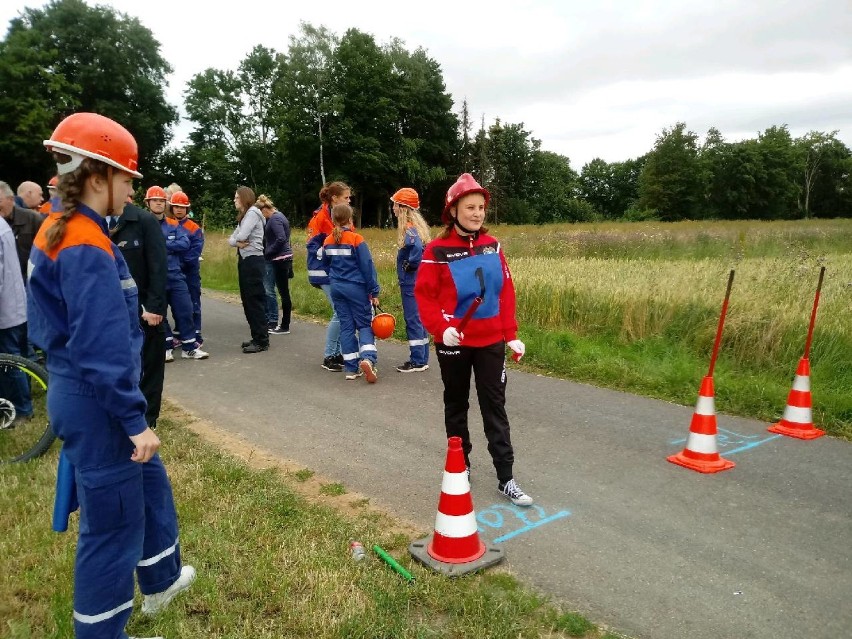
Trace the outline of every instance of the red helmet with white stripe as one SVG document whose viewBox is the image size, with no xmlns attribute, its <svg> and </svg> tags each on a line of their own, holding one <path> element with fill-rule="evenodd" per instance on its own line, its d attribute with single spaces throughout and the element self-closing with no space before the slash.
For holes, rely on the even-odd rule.
<svg viewBox="0 0 852 639">
<path fill-rule="evenodd" d="M 490 196 L 488 190 L 481 186 L 470 173 L 465 173 L 460 175 L 456 182 L 451 186 L 446 195 L 444 208 L 441 221 L 445 224 L 452 224 L 452 219 L 449 212 L 459 199 L 466 195 L 473 193 L 479 193 L 484 196 L 486 208 L 489 202 Z"/>
<path fill-rule="evenodd" d="M 169 202 L 170 206 L 175 206 L 190 207 L 190 201 L 187 195 L 183 192 L 176 192 L 171 196 L 171 200 Z"/>
</svg>

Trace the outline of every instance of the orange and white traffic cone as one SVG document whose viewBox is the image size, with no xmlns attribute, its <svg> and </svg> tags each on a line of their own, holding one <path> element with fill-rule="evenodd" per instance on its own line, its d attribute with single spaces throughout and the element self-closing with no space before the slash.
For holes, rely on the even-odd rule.
<svg viewBox="0 0 852 639">
<path fill-rule="evenodd" d="M 825 432 L 815 427 L 812 421 L 812 401 L 810 387 L 810 369 L 808 357 L 803 357 L 799 361 L 792 388 L 788 396 L 787 404 L 780 422 L 769 427 L 767 431 L 806 440 L 814 439 L 823 436 Z"/>
<path fill-rule="evenodd" d="M 414 558 L 425 565 L 450 576 L 457 576 L 493 565 L 502 560 L 504 556 L 503 550 L 485 543 L 480 539 L 463 454 L 461 437 L 451 437 L 448 441 L 448 450 L 435 523 L 434 534 L 410 544 L 409 551 Z"/>
<path fill-rule="evenodd" d="M 667 460 L 675 464 L 703 473 L 715 473 L 735 467 L 734 463 L 721 457 L 718 452 L 716 439 L 717 433 L 717 423 L 715 411 L 713 377 L 705 376 L 702 381 L 696 406 L 692 419 L 686 446 L 682 452 L 668 457 Z"/>
</svg>

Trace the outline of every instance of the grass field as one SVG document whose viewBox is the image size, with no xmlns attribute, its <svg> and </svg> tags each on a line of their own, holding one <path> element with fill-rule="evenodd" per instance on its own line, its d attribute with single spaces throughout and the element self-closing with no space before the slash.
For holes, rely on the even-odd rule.
<svg viewBox="0 0 852 639">
<path fill-rule="evenodd" d="M 737 270 L 716 372 L 716 410 L 776 422 L 783 412 L 798 359 L 802 356 L 820 265 L 827 268 L 810 359 L 815 423 L 834 435 L 852 439 L 852 261 L 852 220 L 814 220 L 782 222 L 613 223 L 537 226 L 502 226 L 491 229 L 504 246 L 516 284 L 521 338 L 528 344 L 523 366 L 531 370 L 692 405 L 702 376 L 706 374 L 729 271 Z M 382 307 L 402 318 L 395 272 L 395 231 L 367 229 L 363 232 L 373 253 L 383 291 Z M 202 273 L 205 287 L 237 291 L 236 259 L 221 233 L 208 233 Z M 304 267 L 304 230 L 294 229 L 296 276 L 291 285 L 295 312 L 306 316 L 329 317 L 325 296 L 308 285 Z M 404 324 L 399 320 L 396 336 L 404 339 Z"/>
<path fill-rule="evenodd" d="M 562 609 L 518 583 L 510 574 L 497 568 L 483 574 L 450 579 L 414 564 L 406 552 L 407 544 L 421 534 L 370 506 L 369 499 L 347 493 L 345 486 L 315 477 L 309 469 L 275 466 L 259 451 L 245 450 L 241 459 L 223 452 L 223 447 L 198 437 L 199 422 L 167 405 L 158 432 L 164 443 L 163 458 L 170 472 L 181 522 L 182 557 L 198 569 L 197 581 L 159 616 L 151 620 L 139 614 L 139 599 L 127 631 L 134 636 L 160 635 L 172 639 L 211 637 L 232 639 L 329 638 L 354 639 L 441 638 L 526 639 L 578 637 L 616 639 L 616 635 L 603 632 L 578 613 Z M 29 463 L 0 466 L 0 632 L 0 637 L 11 639 L 71 639 L 72 635 L 72 582 L 77 515 L 65 535 L 52 533 L 50 523 L 57 452 L 56 446 L 49 456 Z M 359 539 L 367 549 L 378 543 L 410 570 L 417 580 L 411 586 L 370 553 L 362 563 L 351 560 L 348 540 Z"/>
</svg>

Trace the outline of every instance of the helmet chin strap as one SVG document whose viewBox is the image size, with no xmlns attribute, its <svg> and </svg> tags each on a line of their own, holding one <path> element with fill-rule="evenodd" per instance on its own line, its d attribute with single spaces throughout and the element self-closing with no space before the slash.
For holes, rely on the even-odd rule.
<svg viewBox="0 0 852 639">
<path fill-rule="evenodd" d="M 466 228 L 459 222 L 457 216 L 453 216 L 453 221 L 454 225 L 464 233 L 468 235 L 478 235 L 478 230 L 474 231 Z"/>
<path fill-rule="evenodd" d="M 108 165 L 107 168 L 108 192 L 107 213 L 108 216 L 112 216 L 114 212 L 113 201 L 113 168 Z"/>
</svg>

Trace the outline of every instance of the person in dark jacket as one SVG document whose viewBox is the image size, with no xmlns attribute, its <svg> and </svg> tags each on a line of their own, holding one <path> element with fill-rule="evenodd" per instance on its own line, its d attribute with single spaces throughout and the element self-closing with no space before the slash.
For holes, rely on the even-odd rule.
<svg viewBox="0 0 852 639">
<path fill-rule="evenodd" d="M 272 200 L 268 196 L 261 194 L 257 199 L 256 204 L 267 221 L 264 230 L 264 256 L 267 267 L 267 274 L 271 273 L 273 283 L 272 294 L 275 305 L 275 325 L 269 328 L 269 333 L 273 335 L 284 334 L 289 334 L 292 309 L 292 304 L 289 288 L 289 280 L 294 277 L 293 262 L 293 253 L 290 240 L 290 224 L 286 217 L 276 209 Z M 281 299 L 281 320 L 277 319 L 277 302 L 275 298 L 275 290 L 276 286 Z"/>
<path fill-rule="evenodd" d="M 5 182 L 0 182 L 0 214 L 7 222 L 11 228 L 15 238 L 18 256 L 22 274 L 26 284 L 27 274 L 27 265 L 34 240 L 44 220 L 43 216 L 32 210 L 15 204 L 15 196 L 10 186 Z"/>
<path fill-rule="evenodd" d="M 139 291 L 139 309 L 140 325 L 143 332 L 141 389 L 147 401 L 146 420 L 150 428 L 156 428 L 161 406 L 165 367 L 165 328 L 163 322 L 167 307 L 166 287 L 167 277 L 167 258 L 165 241 L 159 223 L 151 213 L 131 204 L 127 204 L 113 226 L 112 220 L 107 219 L 112 241 L 121 251 Z"/>
</svg>

